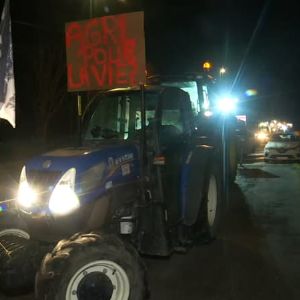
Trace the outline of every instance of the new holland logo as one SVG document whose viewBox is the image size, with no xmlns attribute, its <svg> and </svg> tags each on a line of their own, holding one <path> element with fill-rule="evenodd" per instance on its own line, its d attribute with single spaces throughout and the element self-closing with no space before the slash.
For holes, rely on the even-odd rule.
<svg viewBox="0 0 300 300">
<path fill-rule="evenodd" d="M 44 166 L 42 167 L 46 169 L 49 168 L 51 165 L 51 160 L 46 160 L 47 161 L 44 161 L 42 166 Z"/>
</svg>

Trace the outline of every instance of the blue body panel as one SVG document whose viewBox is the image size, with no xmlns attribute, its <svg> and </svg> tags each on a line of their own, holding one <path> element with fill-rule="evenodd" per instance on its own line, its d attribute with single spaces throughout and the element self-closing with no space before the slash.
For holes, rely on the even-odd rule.
<svg viewBox="0 0 300 300">
<path fill-rule="evenodd" d="M 140 169 L 138 147 L 134 144 L 130 144 L 126 143 L 122 144 L 115 144 L 75 148 L 65 148 L 52 151 L 32 159 L 25 164 L 27 174 L 38 171 L 44 174 L 51 173 L 57 174 L 57 177 L 49 189 L 51 191 L 64 173 L 71 168 L 76 168 L 76 182 L 75 189 L 80 198 L 81 204 L 83 204 L 98 199 L 110 189 L 114 187 L 139 180 L 140 173 Z M 99 179 L 96 186 L 87 193 L 82 193 L 81 180 L 85 173 L 93 167 L 101 163 L 104 169 L 99 175 Z M 46 210 L 48 213 L 48 207 L 44 207 L 32 212 L 37 213 Z"/>
<path fill-rule="evenodd" d="M 26 172 L 30 178 L 30 173 L 37 171 L 44 175 L 48 173 L 55 173 L 56 178 L 52 184 L 45 187 L 50 193 L 61 178 L 63 174 L 71 168 L 76 168 L 76 181 L 75 190 L 80 199 L 81 205 L 95 201 L 105 195 L 110 189 L 136 182 L 140 179 L 141 175 L 140 170 L 140 161 L 138 147 L 135 143 L 118 143 L 114 144 L 103 144 L 95 146 L 75 148 L 65 148 L 46 153 L 40 156 L 34 158 L 26 163 Z M 199 156 L 199 150 L 194 144 L 184 150 L 183 157 L 183 161 L 180 172 L 180 181 L 177 189 L 180 206 L 180 217 L 183 222 L 187 224 L 192 224 L 195 220 L 198 214 L 197 212 L 200 206 L 200 201 L 191 196 L 195 191 L 198 193 L 203 183 L 204 171 L 208 156 L 202 154 L 200 159 L 196 165 L 195 157 Z M 102 163 L 102 170 L 96 185 L 87 191 L 82 189 L 82 182 L 85 174 L 92 168 Z M 48 207 L 48 199 L 43 199 L 43 206 L 30 208 L 32 213 L 41 214 L 50 214 Z M 195 182 L 195 167 L 198 169 L 196 183 Z"/>
</svg>

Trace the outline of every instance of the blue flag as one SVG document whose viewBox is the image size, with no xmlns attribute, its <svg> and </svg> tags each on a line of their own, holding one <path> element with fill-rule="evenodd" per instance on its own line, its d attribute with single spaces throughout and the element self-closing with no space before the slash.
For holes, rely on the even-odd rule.
<svg viewBox="0 0 300 300">
<path fill-rule="evenodd" d="M 6 0 L 4 6 L 1 19 L 0 30 L 0 118 L 6 119 L 15 129 L 15 84 L 14 80 L 13 57 L 12 41 L 11 30 L 11 21 L 9 9 L 9 0 Z"/>
</svg>

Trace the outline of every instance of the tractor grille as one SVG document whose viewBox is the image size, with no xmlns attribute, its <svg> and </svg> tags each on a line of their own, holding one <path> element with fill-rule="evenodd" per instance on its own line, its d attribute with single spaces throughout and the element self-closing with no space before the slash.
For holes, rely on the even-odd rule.
<svg viewBox="0 0 300 300">
<path fill-rule="evenodd" d="M 49 187 L 53 187 L 57 182 L 59 180 L 62 173 L 60 172 L 49 172 L 34 170 L 27 170 L 26 174 L 29 182 L 32 186 L 36 187 L 45 191 L 49 191 Z"/>
<path fill-rule="evenodd" d="M 51 192 L 61 176 L 61 172 L 49 172 L 33 170 L 29 170 L 26 175 L 29 183 L 38 193 L 39 194 L 40 202 L 41 206 L 49 197 Z"/>
<path fill-rule="evenodd" d="M 28 243 L 28 240 L 27 240 L 22 237 L 21 237 L 14 235 L 6 235 L 1 237 L 0 238 L 0 266 L 9 259 L 14 252 L 18 252 L 25 248 Z"/>
</svg>

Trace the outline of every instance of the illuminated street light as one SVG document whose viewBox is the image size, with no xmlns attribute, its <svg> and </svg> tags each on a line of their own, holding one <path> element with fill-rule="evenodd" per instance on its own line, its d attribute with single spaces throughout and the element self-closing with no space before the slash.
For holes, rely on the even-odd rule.
<svg viewBox="0 0 300 300">
<path fill-rule="evenodd" d="M 221 67 L 219 71 L 220 75 L 221 76 L 222 76 L 228 71 L 223 67 Z"/>
<path fill-rule="evenodd" d="M 203 67 L 204 71 L 208 71 L 206 72 L 210 71 L 210 70 L 212 66 L 210 62 L 206 61 L 205 63 L 204 61 Z"/>
</svg>

